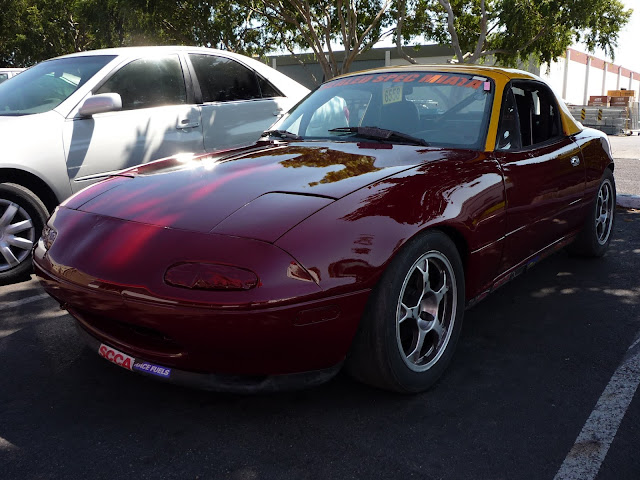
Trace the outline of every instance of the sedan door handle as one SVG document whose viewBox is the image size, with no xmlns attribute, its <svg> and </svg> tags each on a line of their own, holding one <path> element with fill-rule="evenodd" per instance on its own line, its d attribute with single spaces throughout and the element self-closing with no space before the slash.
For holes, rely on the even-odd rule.
<svg viewBox="0 0 640 480">
<path fill-rule="evenodd" d="M 279 108 L 277 109 L 273 112 L 274 117 L 275 116 L 280 116 L 282 114 L 283 110 L 282 108 Z"/>
<path fill-rule="evenodd" d="M 195 128 L 200 126 L 200 125 L 199 121 L 191 122 L 191 124 L 189 119 L 185 119 L 181 120 L 177 128 L 180 129 L 186 129 Z"/>
<path fill-rule="evenodd" d="M 575 156 L 572 156 L 570 160 L 572 166 L 575 166 L 573 167 L 580 165 L 580 161 L 579 157 Z"/>
</svg>

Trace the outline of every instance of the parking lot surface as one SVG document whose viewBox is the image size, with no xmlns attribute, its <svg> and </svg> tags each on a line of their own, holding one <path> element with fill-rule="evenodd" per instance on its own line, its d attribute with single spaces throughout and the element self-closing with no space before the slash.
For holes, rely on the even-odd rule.
<svg viewBox="0 0 640 480">
<path fill-rule="evenodd" d="M 441 381 L 426 393 L 413 396 L 396 395 L 363 386 L 342 374 L 326 385 L 305 391 L 253 396 L 224 395 L 174 386 L 135 375 L 107 362 L 83 347 L 71 318 L 32 279 L 0 287 L 0 473 L 2 479 L 97 478 L 345 479 L 376 478 L 466 479 L 539 479 L 570 478 L 609 480 L 640 479 L 640 396 L 637 392 L 640 358 L 640 212 L 619 209 L 614 238 L 606 257 L 594 261 L 571 257 L 564 251 L 550 257 L 467 312 L 456 356 Z M 618 185 L 625 172 L 617 168 Z"/>
</svg>

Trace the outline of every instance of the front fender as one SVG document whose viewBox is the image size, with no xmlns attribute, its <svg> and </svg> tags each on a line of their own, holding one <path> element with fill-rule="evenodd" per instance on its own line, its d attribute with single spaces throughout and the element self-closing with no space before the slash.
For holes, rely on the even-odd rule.
<svg viewBox="0 0 640 480">
<path fill-rule="evenodd" d="M 276 243 L 300 262 L 317 280 L 322 289 L 333 294 L 364 288 L 372 288 L 394 255 L 411 239 L 426 229 L 440 227 L 447 231 L 454 229 L 464 241 L 466 252 L 460 252 L 466 260 L 467 297 L 472 298 L 495 278 L 502 253 L 502 245 L 505 232 L 505 217 L 506 207 L 503 175 L 497 162 L 481 152 L 469 152 L 468 155 L 450 156 L 445 160 L 426 163 L 382 180 L 352 193 L 319 211 L 282 236 Z"/>
<path fill-rule="evenodd" d="M 51 111 L 46 113 L 11 117 L 0 116 L 0 143 L 2 147 L 0 158 L 0 177 L 3 171 L 16 170 L 28 173 L 38 178 L 48 186 L 60 201 L 72 194 L 66 167 L 62 137 L 62 127 L 64 120 L 57 112 Z"/>
</svg>

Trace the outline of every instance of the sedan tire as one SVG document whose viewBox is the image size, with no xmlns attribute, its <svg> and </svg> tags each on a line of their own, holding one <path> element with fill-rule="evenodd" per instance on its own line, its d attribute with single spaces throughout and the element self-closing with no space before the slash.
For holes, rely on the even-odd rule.
<svg viewBox="0 0 640 480">
<path fill-rule="evenodd" d="M 37 240 L 43 229 L 48 213 L 43 203 L 28 189 L 20 185 L 8 183 L 0 183 L 0 283 L 4 284 L 16 281 L 23 277 L 31 268 L 31 252 L 33 245 Z"/>
<path fill-rule="evenodd" d="M 464 273 L 461 258 L 455 245 L 448 236 L 439 231 L 429 231 L 408 243 L 391 262 L 372 294 L 347 360 L 347 371 L 359 381 L 384 389 L 404 393 L 414 393 L 426 390 L 438 380 L 451 360 L 462 326 L 465 302 Z"/>
</svg>

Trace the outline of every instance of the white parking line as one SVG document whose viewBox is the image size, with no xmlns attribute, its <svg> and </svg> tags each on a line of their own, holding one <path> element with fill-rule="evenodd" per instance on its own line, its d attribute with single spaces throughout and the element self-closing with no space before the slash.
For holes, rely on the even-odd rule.
<svg viewBox="0 0 640 480">
<path fill-rule="evenodd" d="M 640 335 L 628 350 L 622 363 L 617 369 L 602 394 L 583 428 L 553 480 L 594 480 L 605 458 L 622 420 L 632 400 L 640 382 L 640 349 L 635 348 L 640 340 Z"/>
<path fill-rule="evenodd" d="M 13 308 L 49 297 L 49 294 L 44 293 L 37 295 L 28 297 L 18 300 L 10 302 L 4 302 L 0 303 L 0 309 L 6 309 Z"/>
</svg>

